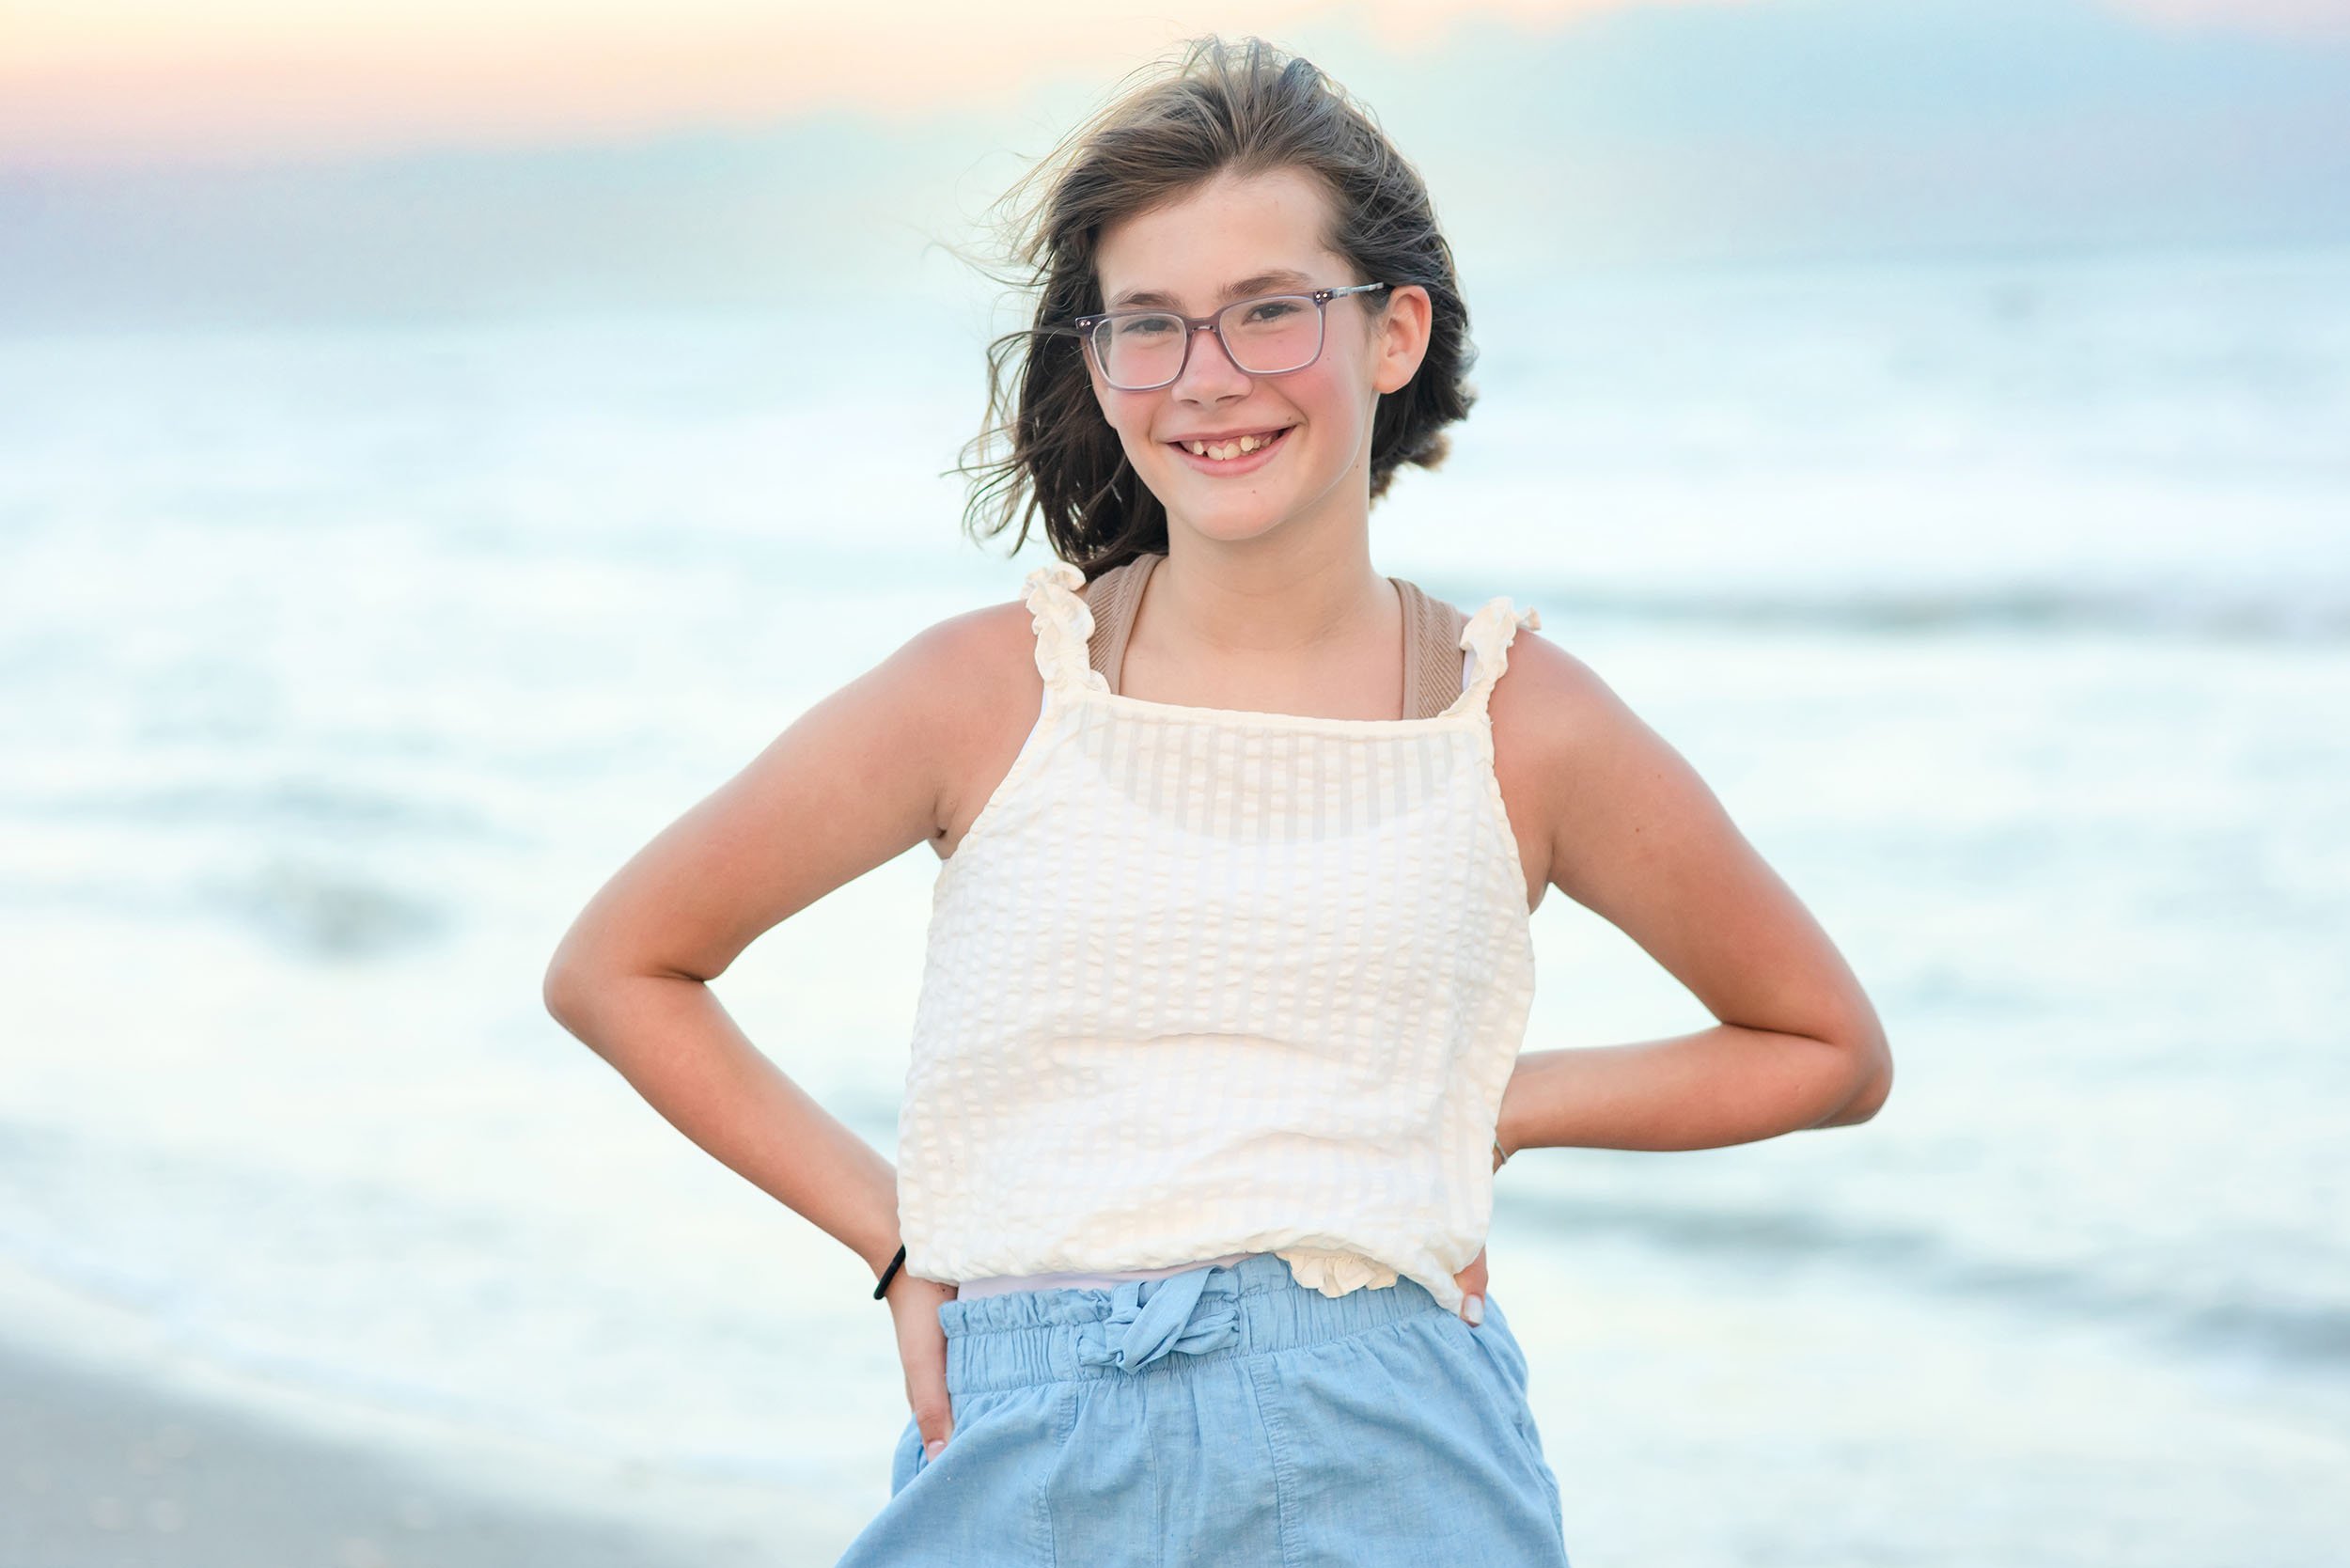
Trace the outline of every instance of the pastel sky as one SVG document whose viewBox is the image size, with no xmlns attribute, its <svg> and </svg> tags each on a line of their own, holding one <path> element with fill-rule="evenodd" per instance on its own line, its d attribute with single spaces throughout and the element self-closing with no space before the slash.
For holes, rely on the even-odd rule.
<svg viewBox="0 0 2350 1568">
<path fill-rule="evenodd" d="M 1606 11 L 1803 8 L 1808 0 L 1277 0 L 1185 5 L 1179 33 L 1165 10 L 1065 0 L 973 6 L 966 0 L 916 0 L 875 10 L 804 0 L 0 0 L 0 165 L 49 167 L 301 162 L 428 147 L 555 146 L 680 130 L 753 126 L 816 112 L 849 112 L 892 122 L 1008 102 L 1046 80 L 1101 78 L 1146 59 L 1186 33 L 1267 36 L 1345 22 L 1381 49 L 1402 57 L 1470 24 L 1550 33 Z M 2103 8 L 2152 29 L 2350 39 L 2350 0 L 2096 0 Z"/>
<path fill-rule="evenodd" d="M 0 335 L 19 324 L 380 319 L 560 308 L 766 307 L 810 283 L 894 299 L 918 288 L 960 302 L 974 282 L 939 249 L 975 240 L 982 208 L 1120 85 L 1190 36 L 1260 34 L 1315 61 L 1367 103 L 1439 194 L 1449 232 L 1483 281 L 1543 280 L 1564 269 L 1742 265 L 2064 250 L 2350 243 L 2350 0 L 1266 0 L 1149 11 L 1053 0 L 1013 11 L 932 0 L 890 7 L 885 37 L 862 32 L 857 7 L 789 0 L 0 0 Z"/>
</svg>

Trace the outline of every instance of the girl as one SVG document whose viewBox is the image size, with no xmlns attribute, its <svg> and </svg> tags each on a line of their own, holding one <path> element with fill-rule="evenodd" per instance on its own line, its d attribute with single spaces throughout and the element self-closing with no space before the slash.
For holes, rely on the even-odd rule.
<svg viewBox="0 0 2350 1568">
<path fill-rule="evenodd" d="M 1484 1278 L 1494 1171 L 1530 1145 L 1687 1150 L 1867 1120 L 1887 1095 L 1890 1059 L 1874 1012 L 1837 950 L 1679 756 L 1504 596 L 1465 615 L 1371 566 L 1367 514 L 1403 463 L 1435 469 L 1469 404 L 1467 312 L 1422 182 L 1362 111 L 1306 61 L 1208 38 L 1115 102 L 1036 172 L 1048 185 L 1026 247 L 1040 290 L 995 488 L 1002 520 L 1039 510 L 1057 559 L 1029 572 L 1022 600 L 947 619 L 804 715 L 744 771 L 636 855 L 585 910 L 549 968 L 549 1007 L 690 1137 L 866 1259 L 893 1316 L 910 1405 L 885 1505 L 841 1564 L 1565 1564 L 1563 1509 L 1528 1402 L 1528 1363 Z M 705 988 L 757 934 L 922 840 L 941 856 L 895 1170 L 751 1047 Z M 1551 885 L 1622 927 L 1726 1021 L 1680 1039 L 1519 1057 L 1534 983 L 1528 916 Z"/>
</svg>

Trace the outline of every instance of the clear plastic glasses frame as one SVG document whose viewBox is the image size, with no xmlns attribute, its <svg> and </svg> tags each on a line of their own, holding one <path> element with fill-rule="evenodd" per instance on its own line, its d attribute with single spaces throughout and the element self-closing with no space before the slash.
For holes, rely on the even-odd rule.
<svg viewBox="0 0 2350 1568">
<path fill-rule="evenodd" d="M 1331 299 L 1387 289 L 1386 281 L 1318 290 L 1306 293 L 1277 293 L 1232 302 L 1210 317 L 1195 318 L 1160 307 L 1138 307 L 1077 316 L 1059 330 L 1078 337 L 1095 369 L 1108 385 L 1120 391 L 1148 391 L 1172 384 L 1185 371 L 1198 333 L 1213 330 L 1232 365 L 1250 376 L 1288 374 L 1307 368 L 1317 360 L 1326 338 L 1326 307 Z M 1294 301 L 1312 304 L 1316 311 L 1316 337 L 1312 353 L 1296 364 L 1275 369 L 1257 370 L 1242 366 L 1222 323 L 1233 313 L 1262 305 L 1270 301 Z M 1161 380 L 1142 384 L 1126 384 L 1108 376 L 1103 337 L 1117 321 L 1159 316 L 1181 322 L 1184 330 L 1183 349 L 1173 373 Z"/>
</svg>

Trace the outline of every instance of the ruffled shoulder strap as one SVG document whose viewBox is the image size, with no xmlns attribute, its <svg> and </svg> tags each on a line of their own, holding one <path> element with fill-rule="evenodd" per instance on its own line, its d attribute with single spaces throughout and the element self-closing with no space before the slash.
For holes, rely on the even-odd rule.
<svg viewBox="0 0 2350 1568">
<path fill-rule="evenodd" d="M 1520 614 L 1509 595 L 1491 598 L 1467 619 L 1456 647 L 1475 652 L 1475 664 L 1465 689 L 1471 704 L 1481 711 L 1485 707 L 1493 686 L 1507 667 L 1508 650 L 1520 627 L 1529 630 L 1539 629 L 1541 621 L 1539 611 L 1530 607 Z"/>
<path fill-rule="evenodd" d="M 1088 644 L 1096 621 L 1086 601 L 1076 590 L 1086 587 L 1085 573 L 1074 565 L 1058 559 L 1028 572 L 1024 583 L 1024 599 L 1031 612 L 1037 666 L 1048 689 L 1065 691 L 1081 685 L 1107 691 L 1107 681 L 1089 664 Z"/>
</svg>

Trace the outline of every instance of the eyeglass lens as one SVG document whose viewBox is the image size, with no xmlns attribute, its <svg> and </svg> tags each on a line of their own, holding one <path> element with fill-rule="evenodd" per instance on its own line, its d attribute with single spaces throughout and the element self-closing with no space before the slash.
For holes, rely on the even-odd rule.
<svg viewBox="0 0 2350 1568">
<path fill-rule="evenodd" d="M 1300 368 L 1314 360 L 1321 345 L 1322 313 L 1311 297 L 1282 295 L 1238 302 L 1220 312 L 1219 326 L 1236 367 L 1249 374 L 1274 374 Z M 1120 388 L 1146 388 L 1171 383 L 1181 370 L 1189 332 L 1180 316 L 1154 313 L 1114 318 L 1096 324 L 1092 337 L 1104 378 Z"/>
</svg>

